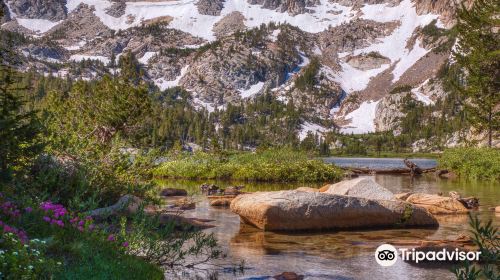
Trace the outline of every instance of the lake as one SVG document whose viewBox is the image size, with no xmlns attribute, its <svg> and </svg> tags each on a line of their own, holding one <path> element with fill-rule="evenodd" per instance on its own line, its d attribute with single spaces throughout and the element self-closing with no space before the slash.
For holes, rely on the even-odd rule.
<svg viewBox="0 0 500 280">
<path fill-rule="evenodd" d="M 380 267 L 374 259 L 375 248 L 382 244 L 397 240 L 453 239 L 462 234 L 467 234 L 468 226 L 468 215 L 438 216 L 440 227 L 436 229 L 398 229 L 376 230 L 336 231 L 297 234 L 264 232 L 251 226 L 240 223 L 239 217 L 227 208 L 218 208 L 210 207 L 206 198 L 199 194 L 198 186 L 204 182 L 182 181 L 161 181 L 162 186 L 187 189 L 198 200 L 196 209 L 184 212 L 186 216 L 214 219 L 216 227 L 206 231 L 215 233 L 221 247 L 227 254 L 227 258 L 219 263 L 225 267 L 228 263 L 243 260 L 248 268 L 244 274 L 234 274 L 222 271 L 218 272 L 218 279 L 272 279 L 268 278 L 288 270 L 304 275 L 306 279 L 455 279 L 449 268 L 421 268 L 399 261 L 392 267 Z M 475 196 L 479 198 L 481 206 L 477 212 L 483 220 L 492 219 L 495 226 L 500 226 L 500 216 L 487 209 L 500 204 L 500 184 L 496 182 L 468 182 L 461 180 L 449 180 L 436 178 L 433 174 L 427 174 L 411 180 L 409 176 L 399 175 L 377 175 L 371 176 L 378 183 L 395 193 L 413 191 L 434 194 L 440 192 L 446 194 L 450 191 L 456 191 L 465 196 Z M 396 166 L 401 159 L 377 159 L 372 162 L 368 159 L 351 159 L 329 158 L 333 163 L 342 164 L 355 163 L 362 167 L 382 168 L 402 167 Z M 255 183 L 246 183 L 245 191 L 268 191 L 294 189 L 301 186 L 320 187 L 322 184 L 311 184 L 283 183 L 277 184 Z M 168 278 L 195 279 L 197 274 L 204 279 L 204 272 L 191 272 L 183 275 L 169 275 Z M 435 166 L 435 160 L 412 160 L 425 168 Z M 214 182 L 223 187 L 228 186 L 229 182 Z"/>
</svg>

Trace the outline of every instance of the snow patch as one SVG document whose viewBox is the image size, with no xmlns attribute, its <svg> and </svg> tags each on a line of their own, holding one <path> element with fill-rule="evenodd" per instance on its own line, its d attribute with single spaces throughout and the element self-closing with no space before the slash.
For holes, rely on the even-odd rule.
<svg viewBox="0 0 500 280">
<path fill-rule="evenodd" d="M 411 51 L 406 48 L 407 43 L 413 35 L 416 28 L 425 26 L 435 20 L 439 20 L 439 15 L 430 14 L 422 15 L 418 15 L 413 3 L 409 0 L 404 0 L 398 6 L 390 7 L 386 4 L 366 5 L 361 8 L 363 14 L 362 19 L 373 20 L 379 22 L 386 22 L 399 21 L 400 25 L 390 35 L 380 39 L 380 42 L 371 45 L 365 48 L 356 50 L 353 55 L 358 55 L 362 53 L 377 52 L 390 59 L 392 63 L 397 63 L 393 71 L 394 78 L 393 82 L 397 81 L 404 72 L 415 62 L 425 55 L 428 51 L 420 47 L 420 43 L 418 40 Z"/>
<path fill-rule="evenodd" d="M 138 60 L 139 62 L 143 64 L 147 64 L 150 59 L 155 55 L 158 53 L 156 52 L 147 52 L 139 59 Z"/>
<path fill-rule="evenodd" d="M 210 113 L 214 112 L 216 108 L 219 110 L 223 110 L 225 109 L 225 105 L 216 107 L 214 104 L 206 102 L 200 99 L 198 98 L 200 97 L 194 97 L 193 100 L 193 105 L 197 110 L 204 109 L 205 109 Z"/>
<path fill-rule="evenodd" d="M 108 57 L 102 56 L 83 55 L 72 55 L 70 58 L 70 60 L 77 62 L 79 62 L 83 60 L 95 60 L 100 61 L 105 64 L 109 64 L 110 60 Z"/>
<path fill-rule="evenodd" d="M 73 51 L 81 49 L 86 43 L 87 42 L 83 40 L 79 42 L 76 45 L 66 46 L 64 48 L 69 51 Z"/>
<path fill-rule="evenodd" d="M 248 98 L 253 96 L 261 91 L 264 85 L 264 82 L 258 82 L 258 83 L 251 86 L 250 87 L 250 88 L 245 90 L 241 89 L 239 90 L 241 98 Z"/>
<path fill-rule="evenodd" d="M 349 92 L 360 91 L 365 89 L 372 78 L 378 75 L 390 67 L 390 64 L 384 64 L 377 68 L 363 71 L 353 67 L 347 63 L 343 62 L 340 63 L 342 70 L 335 74 L 330 68 L 323 67 L 323 69 L 327 69 L 327 74 L 335 81 L 339 83 L 344 91 Z"/>
<path fill-rule="evenodd" d="M 416 99 L 417 100 L 425 104 L 426 105 L 431 105 L 435 103 L 435 102 L 426 95 L 421 92 L 422 88 L 429 83 L 429 79 L 425 81 L 420 85 L 420 86 L 411 90 L 411 92 L 415 95 Z"/>
<path fill-rule="evenodd" d="M 162 91 L 168 89 L 168 88 L 172 88 L 178 86 L 180 81 L 185 74 L 186 74 L 189 67 L 189 65 L 185 65 L 181 70 L 181 72 L 179 76 L 177 76 L 175 80 L 167 81 L 162 78 L 158 79 L 154 82 Z"/>
<path fill-rule="evenodd" d="M 239 11 L 245 18 L 245 25 L 251 28 L 272 22 L 285 22 L 311 33 L 317 33 L 327 29 L 331 26 L 336 26 L 349 21 L 354 17 L 351 7 L 346 7 L 336 3 L 331 3 L 327 0 L 320 0 L 320 5 L 308 8 L 313 12 L 296 15 L 293 15 L 263 8 L 261 5 L 250 5 L 247 1 L 241 0 L 226 0 L 220 16 L 200 15 L 196 6 L 196 0 L 186 0 L 151 2 L 126 2 L 125 14 L 118 18 L 106 14 L 106 9 L 112 5 L 111 1 L 103 0 L 68 0 L 66 5 L 69 12 L 73 11 L 81 2 L 95 7 L 94 13 L 105 25 L 114 30 L 125 29 L 135 26 L 139 26 L 143 21 L 163 16 L 170 16 L 174 19 L 169 23 L 169 27 L 183 31 L 195 36 L 199 37 L 212 41 L 216 39 L 212 30 L 214 25 L 224 17 L 232 12 Z M 128 17 L 133 18 L 132 22 L 127 20 Z M 338 15 L 330 11 L 339 11 Z"/>
<path fill-rule="evenodd" d="M 43 19 L 32 19 L 16 18 L 18 24 L 30 30 L 39 34 L 44 33 L 48 31 L 55 26 L 62 22 L 62 21 L 53 22 L 49 20 Z"/>
<path fill-rule="evenodd" d="M 366 101 L 361 104 L 359 108 L 345 116 L 345 120 L 350 119 L 351 123 L 348 126 L 341 128 L 341 132 L 347 134 L 360 134 L 373 132 L 375 131 L 375 127 L 374 123 L 376 108 L 379 102 L 380 101 Z"/>
<path fill-rule="evenodd" d="M 312 123 L 308 122 L 304 122 L 301 126 L 301 129 L 298 136 L 299 136 L 300 141 L 303 141 L 307 136 L 310 131 L 313 135 L 316 134 L 322 135 L 323 133 L 327 132 L 327 129 L 324 127 L 317 124 Z"/>
<path fill-rule="evenodd" d="M 269 39 L 273 42 L 276 42 L 281 31 L 281 29 L 277 29 L 275 30 L 269 35 Z"/>
<path fill-rule="evenodd" d="M 392 73 L 394 77 L 392 81 L 393 83 L 397 82 L 404 73 L 410 68 L 419 60 L 426 55 L 429 51 L 424 48 L 420 46 L 420 41 L 421 40 L 417 39 L 414 46 L 412 50 L 402 57 L 401 59 L 396 65 Z"/>
</svg>

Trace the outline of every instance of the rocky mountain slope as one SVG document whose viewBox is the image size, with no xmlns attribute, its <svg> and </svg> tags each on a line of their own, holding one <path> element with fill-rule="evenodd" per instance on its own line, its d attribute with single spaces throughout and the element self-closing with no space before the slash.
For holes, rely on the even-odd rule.
<svg viewBox="0 0 500 280">
<path fill-rule="evenodd" d="M 179 0 L 172 1 L 74 0 L 5 0 L 1 29 L 25 34 L 28 38 L 16 48 L 22 60 L 20 68 L 24 70 L 33 69 L 49 74 L 77 79 L 93 79 L 113 71 L 118 58 L 125 53 L 131 52 L 140 60 L 148 80 L 163 90 L 179 86 L 192 93 L 194 106 L 210 110 L 222 109 L 229 103 L 240 103 L 268 91 L 285 103 L 292 101 L 303 113 L 302 138 L 307 132 L 320 133 L 335 129 L 345 133 L 362 133 L 398 129 L 398 119 L 405 114 L 399 105 L 406 96 L 429 105 L 446 95 L 439 86 L 438 72 L 448 59 L 453 45 L 443 31 L 453 25 L 453 0 Z M 85 59 L 95 62 L 82 64 Z"/>
</svg>

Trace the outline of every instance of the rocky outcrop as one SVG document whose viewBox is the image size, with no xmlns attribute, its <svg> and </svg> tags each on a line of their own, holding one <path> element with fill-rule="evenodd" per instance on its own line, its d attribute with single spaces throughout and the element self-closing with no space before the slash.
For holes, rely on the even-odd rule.
<svg viewBox="0 0 500 280">
<path fill-rule="evenodd" d="M 53 21 L 57 21 L 65 19 L 67 14 L 66 4 L 66 0 L 11 0 L 7 2 L 12 12 L 18 16 L 23 18 L 40 19 L 45 19 Z"/>
<path fill-rule="evenodd" d="M 315 192 L 289 191 L 279 191 L 277 192 L 261 192 L 241 195 L 235 198 L 231 204 L 231 210 L 239 215 L 242 222 L 253 225 L 263 230 L 274 231 L 314 230 L 329 229 L 347 229 L 381 227 L 395 227 L 399 226 L 410 227 L 438 227 L 438 221 L 425 209 L 402 201 L 390 200 L 372 200 L 361 198 Z"/>
<path fill-rule="evenodd" d="M 375 182 L 372 178 L 366 177 L 363 177 L 350 180 L 342 181 L 338 183 L 330 185 L 324 193 L 339 195 L 343 195 L 362 198 L 380 200 L 390 200 L 394 199 L 394 194 L 380 185 Z"/>
<path fill-rule="evenodd" d="M 403 111 L 403 107 L 407 99 L 411 96 L 409 92 L 410 89 L 406 89 L 401 93 L 396 93 L 390 94 L 381 99 L 379 103 L 377 104 L 376 109 L 374 121 L 376 131 L 388 131 L 392 130 L 397 132 L 399 129 L 400 119 L 406 115 Z"/>
<path fill-rule="evenodd" d="M 126 8 L 126 4 L 125 1 L 120 0 L 118 1 L 113 3 L 111 6 L 106 9 L 106 14 L 110 15 L 114 17 L 118 18 L 124 15 L 125 13 Z"/>
<path fill-rule="evenodd" d="M 295 15 L 304 13 L 308 12 L 307 7 L 313 7 L 321 2 L 318 0 L 248 0 L 249 4 L 255 4 L 262 5 L 262 7 L 267 9 L 276 10 L 280 12 L 287 12 L 290 14 Z"/>
<path fill-rule="evenodd" d="M 180 81 L 180 85 L 192 92 L 197 93 L 193 97 L 210 104 L 218 106 L 230 102 L 239 102 L 242 98 L 241 91 L 247 89 L 263 81 L 268 81 L 259 92 L 275 87 L 282 83 L 286 80 L 288 72 L 297 67 L 302 61 L 299 52 L 295 47 L 285 50 L 273 42 L 267 40 L 269 34 L 255 30 L 237 38 L 229 38 L 213 43 L 197 53 L 186 74 Z M 302 41 L 303 39 L 293 32 L 289 32 L 286 39 Z M 255 38 L 261 37 L 260 41 Z"/>
<path fill-rule="evenodd" d="M 238 31 L 242 31 L 246 29 L 244 22 L 245 18 L 240 12 L 232 12 L 224 17 L 218 22 L 214 25 L 213 30 L 214 34 L 219 38 L 230 35 Z"/>
<path fill-rule="evenodd" d="M 224 0 L 199 0 L 196 4 L 199 13 L 205 15 L 217 16 L 220 15 L 222 8 L 223 10 L 224 4 Z"/>
<path fill-rule="evenodd" d="M 58 46 L 54 47 L 55 46 L 43 45 L 37 45 L 31 44 L 26 47 L 22 48 L 22 52 L 25 54 L 35 58 L 51 62 L 62 61 L 67 57 L 65 53 L 65 50 Z"/>
<path fill-rule="evenodd" d="M 88 41 L 93 40 L 98 36 L 111 36 L 112 32 L 108 27 L 104 25 L 94 13 L 95 8 L 93 6 L 89 6 L 85 4 L 80 4 L 77 8 L 70 13 L 64 23 L 54 27 L 46 33 L 57 39 L 64 39 L 65 41 L 78 42 L 83 39 Z"/>
<path fill-rule="evenodd" d="M 409 196 L 406 201 L 415 205 L 426 208 L 430 213 L 438 215 L 441 214 L 460 214 L 467 213 L 468 209 L 458 200 L 451 197 L 445 197 L 436 195 L 417 193 Z"/>
<path fill-rule="evenodd" d="M 347 59 L 347 63 L 353 67 L 363 71 L 379 68 L 383 65 L 385 64 L 389 64 L 392 62 L 388 58 L 383 56 L 376 52 L 371 52 L 369 53 L 356 56 L 352 56 Z"/>
<path fill-rule="evenodd" d="M 0 13 L 2 16 L 0 18 L 0 24 L 3 24 L 11 20 L 9 10 L 4 1 L 1 1 L 0 4 Z"/>
<path fill-rule="evenodd" d="M 455 20 L 456 10 L 461 3 L 463 3 L 467 6 L 470 6 L 473 2 L 473 0 L 438 0 L 440 1 L 432 0 L 415 0 L 415 6 L 418 14 L 424 14 L 431 13 L 440 15 L 440 19 L 445 25 L 450 26 L 455 25 Z"/>
</svg>

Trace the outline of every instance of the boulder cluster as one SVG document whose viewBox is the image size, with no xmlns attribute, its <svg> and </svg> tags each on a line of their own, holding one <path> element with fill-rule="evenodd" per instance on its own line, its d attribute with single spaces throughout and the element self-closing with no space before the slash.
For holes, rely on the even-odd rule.
<svg viewBox="0 0 500 280">
<path fill-rule="evenodd" d="M 289 231 L 337 229 L 380 228 L 405 227 L 438 227 L 439 223 L 433 215 L 466 213 L 468 209 L 460 198 L 417 193 L 394 194 L 378 184 L 368 177 L 362 177 L 326 186 L 320 189 L 306 188 L 300 188 L 296 190 L 269 192 L 260 192 L 239 195 L 233 199 L 230 205 L 231 210 L 239 215 L 242 222 L 249 224 L 266 231 Z"/>
</svg>

